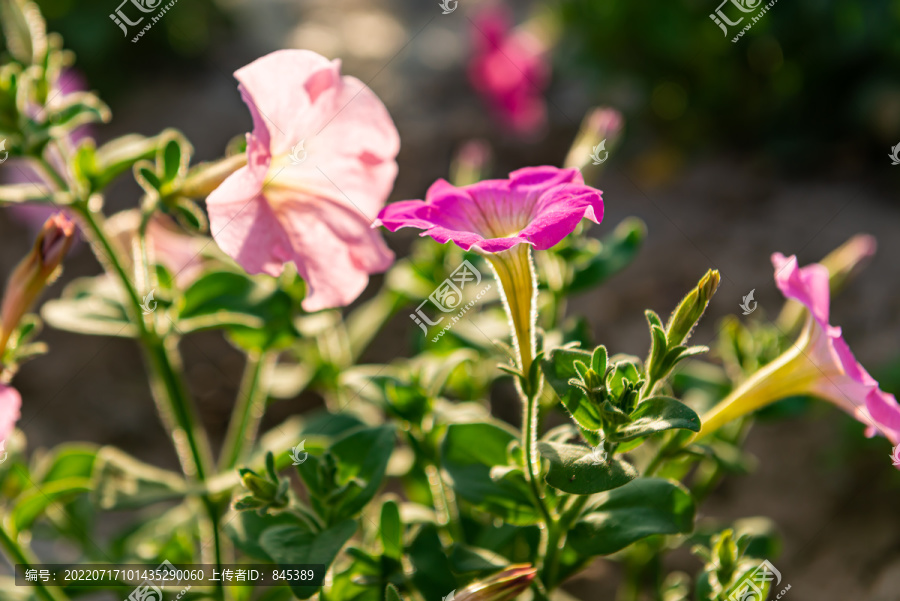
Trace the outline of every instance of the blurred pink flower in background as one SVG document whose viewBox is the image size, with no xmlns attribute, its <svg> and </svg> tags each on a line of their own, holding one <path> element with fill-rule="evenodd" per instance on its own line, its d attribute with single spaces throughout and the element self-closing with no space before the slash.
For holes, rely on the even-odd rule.
<svg viewBox="0 0 900 601">
<path fill-rule="evenodd" d="M 16 423 L 20 417 L 21 397 L 17 391 L 13 388 L 4 384 L 0 383 L 0 455 L 3 451 L 3 444 L 13 432 Z"/>
<path fill-rule="evenodd" d="M 306 50 L 282 50 L 260 58 L 235 73 L 243 99 L 252 113 L 254 128 L 247 138 L 248 165 L 235 172 L 207 198 L 211 230 L 218 245 L 249 272 L 278 276 L 286 263 L 293 262 L 310 289 L 302 305 L 308 312 L 345 305 L 355 300 L 367 285 L 369 274 L 383 271 L 393 262 L 393 254 L 370 224 L 390 194 L 397 171 L 396 158 L 400 143 L 398 133 L 383 103 L 358 79 L 340 74 L 340 63 Z"/>
<path fill-rule="evenodd" d="M 515 134 L 525 137 L 532 137 L 545 126 L 547 118 L 546 104 L 542 95 L 549 83 L 551 68 L 546 58 L 547 49 L 537 37 L 522 29 L 513 29 L 508 11 L 501 7 L 491 7 L 474 16 L 472 29 L 473 55 L 468 67 L 469 78 L 472 85 L 507 129 Z"/>
</svg>

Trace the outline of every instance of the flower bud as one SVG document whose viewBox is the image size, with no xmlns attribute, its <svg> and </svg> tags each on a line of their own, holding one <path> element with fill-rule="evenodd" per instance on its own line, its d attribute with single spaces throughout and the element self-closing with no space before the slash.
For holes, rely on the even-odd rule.
<svg viewBox="0 0 900 601">
<path fill-rule="evenodd" d="M 717 288 L 720 281 L 720 276 L 718 270 L 709 270 L 703 277 L 695 288 L 685 297 L 669 319 L 666 329 L 667 346 L 671 348 L 687 341 L 692 330 L 700 319 Z"/>
<path fill-rule="evenodd" d="M 508 567 L 502 571 L 486 579 L 474 582 L 454 595 L 454 601 L 510 601 L 518 596 L 528 588 L 537 573 L 537 569 L 527 564 L 517 564 Z"/>
<path fill-rule="evenodd" d="M 74 239 L 75 224 L 64 213 L 56 213 L 45 222 L 29 254 L 23 259 L 10 276 L 0 309 L 0 353 L 5 349 L 11 334 L 23 316 L 32 306 L 46 285 L 56 277 L 63 259 Z"/>
<path fill-rule="evenodd" d="M 617 144 L 623 129 L 624 121 L 621 113 L 614 109 L 602 107 L 592 109 L 583 120 L 579 131 L 565 161 L 565 166 L 583 169 L 605 161 L 608 152 L 612 150 Z"/>
<path fill-rule="evenodd" d="M 5 442 L 12 433 L 16 423 L 20 417 L 21 397 L 15 389 L 0 382 L 0 459 L 4 459 L 3 455 L 5 451 Z"/>
</svg>

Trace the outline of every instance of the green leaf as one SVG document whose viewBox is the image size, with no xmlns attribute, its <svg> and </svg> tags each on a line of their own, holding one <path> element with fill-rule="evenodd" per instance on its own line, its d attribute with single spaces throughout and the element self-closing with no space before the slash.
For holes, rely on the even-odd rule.
<svg viewBox="0 0 900 601">
<path fill-rule="evenodd" d="M 583 555 L 606 555 L 618 551 L 643 538 L 654 535 L 688 533 L 692 531 L 695 511 L 694 502 L 689 492 L 681 484 L 658 478 L 639 478 L 624 486 L 601 494 L 590 511 L 577 522 L 569 534 L 567 542 L 575 551 Z"/>
<path fill-rule="evenodd" d="M 261 327 L 250 327 L 225 323 L 221 324 L 228 331 L 235 342 L 245 349 L 256 350 L 287 347 L 295 340 L 297 333 L 293 325 L 294 303 L 287 293 L 277 288 L 276 281 L 271 278 L 261 277 L 253 278 L 241 273 L 223 271 L 206 274 L 193 283 L 184 295 L 184 301 L 178 320 L 192 320 L 224 314 L 243 315 L 258 322 Z"/>
<path fill-rule="evenodd" d="M 84 444 L 75 443 L 71 444 L 64 444 L 54 448 L 49 455 L 42 460 L 40 465 L 33 470 L 33 478 L 40 482 L 45 483 L 68 478 L 90 478 L 93 470 L 98 451 L 95 446 Z"/>
<path fill-rule="evenodd" d="M 569 293 L 574 294 L 591 289 L 605 281 L 626 267 L 636 256 L 641 247 L 646 234 L 646 226 L 640 219 L 630 218 L 621 222 L 612 233 L 606 236 L 599 241 L 592 241 L 586 254 L 590 259 L 584 263 L 576 261 L 574 265 L 575 273 L 569 288 Z"/>
<path fill-rule="evenodd" d="M 550 469 L 546 477 L 547 483 L 565 492 L 582 495 L 602 492 L 623 486 L 638 476 L 635 468 L 623 460 L 616 458 L 610 461 L 596 455 L 592 449 L 584 446 L 560 443 L 540 442 L 538 446 L 542 456 L 550 461 Z"/>
<path fill-rule="evenodd" d="M 298 521 L 292 524 L 283 523 L 265 527 L 259 535 L 259 546 L 273 562 L 280 565 L 313 564 L 323 564 L 328 568 L 333 562 L 342 548 L 357 530 L 357 523 L 353 520 L 347 519 L 319 533 L 312 532 L 305 523 Z M 290 588 L 298 599 L 309 599 L 322 587 L 291 584 Z"/>
<path fill-rule="evenodd" d="M 96 166 L 95 172 L 91 178 L 94 190 L 102 190 L 114 179 L 122 173 L 131 169 L 136 162 L 154 158 L 159 141 L 157 137 L 149 138 L 137 134 L 133 134 L 111 140 L 97 149 L 95 156 Z"/>
<path fill-rule="evenodd" d="M 509 561 L 501 555 L 490 550 L 458 544 L 454 544 L 450 556 L 450 560 L 452 569 L 455 573 L 478 572 L 494 572 L 502 569 L 509 565 Z"/>
<path fill-rule="evenodd" d="M 542 361 L 541 365 L 548 382 L 559 397 L 565 407 L 576 422 L 585 430 L 592 432 L 598 432 L 602 427 L 602 422 L 599 410 L 587 397 L 582 390 L 569 384 L 570 379 L 578 377 L 577 369 L 575 365 L 576 361 L 586 364 L 592 364 L 593 356 L 585 350 L 560 348 L 554 350 L 550 353 L 549 358 Z"/>
<path fill-rule="evenodd" d="M 412 581 L 425 599 L 434 600 L 444 598 L 457 588 L 458 583 L 452 572 L 450 561 L 443 549 L 437 527 L 432 524 L 425 524 L 421 528 L 408 549 L 408 555 L 415 570 L 412 576 Z"/>
<path fill-rule="evenodd" d="M 49 118 L 52 125 L 50 134 L 55 137 L 65 135 L 83 125 L 99 122 L 108 122 L 111 118 L 111 112 L 107 105 L 100 100 L 95 94 L 88 92 L 75 92 L 70 94 L 60 95 Z"/>
<path fill-rule="evenodd" d="M 104 510 L 133 509 L 163 501 L 182 498 L 189 492 L 187 482 L 178 474 L 142 462 L 114 447 L 104 447 L 98 452 L 93 477 L 93 500 Z"/>
<path fill-rule="evenodd" d="M 68 194 L 56 192 L 44 185 L 33 183 L 15 184 L 0 185 L 0 204 L 17 204 L 29 202 L 37 202 L 50 203 L 58 205 L 65 205 L 72 201 Z"/>
<path fill-rule="evenodd" d="M 391 424 L 352 432 L 335 442 L 329 450 L 336 460 L 337 468 L 336 480 L 339 487 L 353 483 L 349 490 L 343 494 L 337 504 L 337 516 L 355 516 L 375 495 L 382 482 L 395 442 L 395 431 Z M 365 485 L 361 487 L 356 482 L 361 482 Z"/>
<path fill-rule="evenodd" d="M 394 585 L 389 583 L 386 587 L 385 592 L 385 601 L 404 601 L 400 594 L 398 590 Z"/>
<path fill-rule="evenodd" d="M 23 494 L 19 499 L 11 512 L 12 522 L 17 532 L 29 529 L 35 520 L 50 506 L 68 500 L 77 495 L 91 490 L 91 482 L 88 478 L 75 477 L 58 479 L 42 485 L 36 491 Z"/>
<path fill-rule="evenodd" d="M 646 399 L 639 404 L 632 416 L 632 422 L 618 428 L 616 432 L 617 440 L 626 441 L 672 429 L 684 429 L 699 433 L 701 425 L 699 416 L 688 406 L 673 397 L 657 396 Z"/>
<path fill-rule="evenodd" d="M 491 423 L 471 423 L 467 424 L 450 424 L 441 448 L 442 464 L 452 480 L 455 490 L 460 497 L 482 510 L 493 514 L 512 524 L 523 525 L 538 523 L 542 518 L 533 503 L 527 484 L 521 474 L 511 474 L 507 477 L 495 480 L 490 473 L 497 466 L 506 466 L 508 462 L 507 448 L 518 437 L 505 427 Z"/>
<path fill-rule="evenodd" d="M 45 321 L 55 328 L 83 334 L 128 337 L 135 337 L 137 333 L 136 328 L 130 323 L 124 304 L 125 300 L 124 293 L 116 282 L 109 278 L 100 276 L 76 279 L 66 286 L 60 298 L 45 302 L 41 310 L 41 314 Z"/>
<path fill-rule="evenodd" d="M 400 561 L 402 554 L 403 546 L 402 542 L 403 526 L 401 522 L 398 504 L 392 500 L 388 500 L 382 505 L 380 534 L 385 555 L 391 558 Z"/>
</svg>

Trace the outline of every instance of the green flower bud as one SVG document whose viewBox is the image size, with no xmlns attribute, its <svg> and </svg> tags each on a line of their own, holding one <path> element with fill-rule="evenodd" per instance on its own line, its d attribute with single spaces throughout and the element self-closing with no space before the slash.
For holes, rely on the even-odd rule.
<svg viewBox="0 0 900 601">
<path fill-rule="evenodd" d="M 675 310 L 670 318 L 666 328 L 666 335 L 669 348 L 682 344 L 688 339 L 692 330 L 700 319 L 720 282 L 720 276 L 718 270 L 709 270 L 703 277 L 695 288 L 686 296 Z"/>
</svg>

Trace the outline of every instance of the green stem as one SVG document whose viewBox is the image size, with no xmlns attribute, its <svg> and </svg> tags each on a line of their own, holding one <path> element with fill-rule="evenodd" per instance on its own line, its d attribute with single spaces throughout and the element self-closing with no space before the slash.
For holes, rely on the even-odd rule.
<svg viewBox="0 0 900 601">
<path fill-rule="evenodd" d="M 0 544 L 8 556 L 14 569 L 17 563 L 21 565 L 26 569 L 39 563 L 39 560 L 27 549 L 19 545 L 0 524 Z M 58 588 L 48 586 L 37 580 L 34 584 L 34 588 L 38 596 L 45 601 L 67 601 L 68 597 L 61 592 Z"/>
<path fill-rule="evenodd" d="M 197 418 L 181 375 L 180 361 L 175 361 L 177 338 L 163 339 L 150 329 L 144 317 L 139 294 L 105 231 L 102 215 L 91 210 L 84 201 L 73 205 L 85 223 L 86 235 L 93 241 L 98 259 L 108 271 L 116 275 L 126 294 L 128 301 L 127 309 L 138 331 L 138 338 L 142 344 L 150 373 L 151 385 L 158 409 L 171 437 L 185 474 L 203 484 L 211 472 L 211 455 L 206 438 Z M 218 530 L 218 507 L 207 495 L 200 495 L 209 523 L 201 525 L 209 530 L 213 538 L 215 565 L 222 566 L 222 548 Z M 216 589 L 216 599 L 224 599 L 224 590 L 220 582 Z"/>
<path fill-rule="evenodd" d="M 426 466 L 426 474 L 436 510 L 446 526 L 451 538 L 456 542 L 461 544 L 465 542 L 464 535 L 460 521 L 455 496 L 452 489 L 447 486 L 441 475 L 439 466 L 433 463 Z"/>
<path fill-rule="evenodd" d="M 510 325 L 518 367 L 521 377 L 517 379 L 517 388 L 523 404 L 522 445 L 525 462 L 525 476 L 532 493 L 533 499 L 544 519 L 544 526 L 541 530 L 541 545 L 537 557 L 545 557 L 547 548 L 549 531 L 553 528 L 554 520 L 546 504 L 540 476 L 540 460 L 537 448 L 540 382 L 531 382 L 530 374 L 536 350 L 535 336 L 537 291 L 536 277 L 529 245 L 520 244 L 506 251 L 487 255 L 501 289 L 501 295 Z"/>
<path fill-rule="evenodd" d="M 579 495 L 571 505 L 562 514 L 559 519 L 550 530 L 548 538 L 548 544 L 544 564 L 543 581 L 548 590 L 555 588 L 558 583 L 561 553 L 566 541 L 567 535 L 589 500 L 590 495 Z"/>
<path fill-rule="evenodd" d="M 264 414 L 268 397 L 269 383 L 277 358 L 277 352 L 249 352 L 237 399 L 229 425 L 219 462 L 220 469 L 223 471 L 232 469 L 242 460 L 246 459 L 247 453 L 256 439 L 260 422 Z"/>
</svg>

